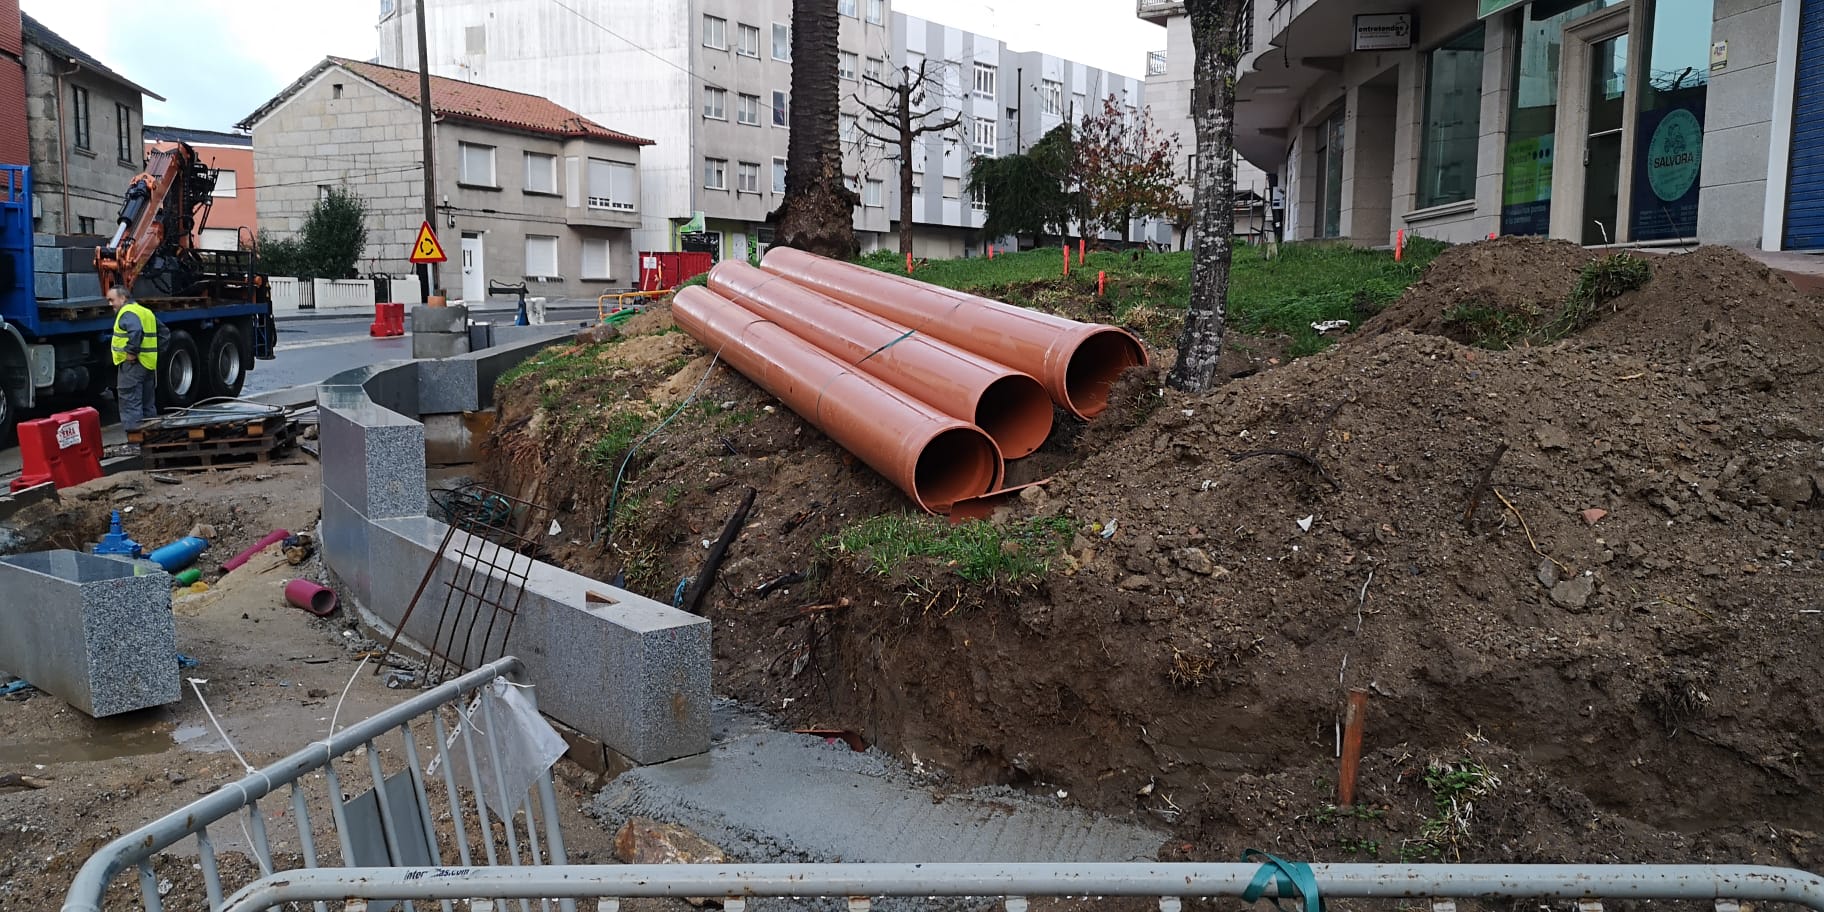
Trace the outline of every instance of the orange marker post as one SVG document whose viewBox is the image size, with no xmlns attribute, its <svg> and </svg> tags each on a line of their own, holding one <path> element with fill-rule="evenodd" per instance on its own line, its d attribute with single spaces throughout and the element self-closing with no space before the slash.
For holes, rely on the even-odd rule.
<svg viewBox="0 0 1824 912">
<path fill-rule="evenodd" d="M 993 260 L 995 256 L 995 246 L 991 244 L 987 246 L 987 257 L 989 260 Z"/>
<path fill-rule="evenodd" d="M 914 271 L 913 263 L 913 255 L 908 252 L 905 256 L 905 264 L 906 272 L 909 276 Z"/>
<path fill-rule="evenodd" d="M 1097 295 L 1099 299 L 1105 295 L 1106 283 L 1106 271 L 1098 270 L 1098 288 Z"/>
<path fill-rule="evenodd" d="M 1356 687 L 1350 691 L 1343 723 L 1343 739 L 1339 785 L 1338 806 L 1348 808 L 1353 805 L 1362 749 L 1363 729 L 1367 706 L 1368 692 Z"/>
<path fill-rule="evenodd" d="M 1079 266 L 1083 264 L 1086 244 L 1086 240 L 1079 238 L 1078 257 L 1077 262 Z"/>
<path fill-rule="evenodd" d="M 1068 277 L 1070 270 L 1070 251 L 1067 241 L 1062 248 L 1062 275 Z"/>
<path fill-rule="evenodd" d="M 1394 249 L 1394 261 L 1399 262 L 1403 261 L 1404 230 L 1401 229 L 1396 232 L 1396 241 Z"/>
</svg>

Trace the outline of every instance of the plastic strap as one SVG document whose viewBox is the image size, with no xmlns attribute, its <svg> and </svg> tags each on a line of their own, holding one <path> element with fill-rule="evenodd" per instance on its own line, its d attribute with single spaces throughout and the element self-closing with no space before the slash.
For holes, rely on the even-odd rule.
<svg viewBox="0 0 1824 912">
<path fill-rule="evenodd" d="M 1260 867 L 1242 896 L 1244 902 L 1252 903 L 1261 898 L 1268 886 L 1274 886 L 1276 895 L 1271 901 L 1276 909 L 1282 909 L 1278 898 L 1289 898 L 1294 892 L 1303 899 L 1304 912 L 1323 912 L 1324 906 L 1314 873 L 1308 863 L 1287 861 L 1271 854 L 1248 848 L 1242 855 L 1242 862 L 1263 859 Z"/>
</svg>

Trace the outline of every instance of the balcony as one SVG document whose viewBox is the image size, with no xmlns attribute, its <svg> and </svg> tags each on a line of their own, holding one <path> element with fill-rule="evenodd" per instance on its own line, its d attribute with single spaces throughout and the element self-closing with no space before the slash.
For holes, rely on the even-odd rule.
<svg viewBox="0 0 1824 912">
<path fill-rule="evenodd" d="M 1136 0 L 1136 11 L 1137 17 L 1143 20 L 1163 25 L 1167 19 L 1184 14 L 1184 5 L 1183 0 Z"/>
<path fill-rule="evenodd" d="M 1167 51 L 1152 51 L 1147 54 L 1145 73 L 1146 77 L 1164 76 L 1167 72 Z"/>
</svg>

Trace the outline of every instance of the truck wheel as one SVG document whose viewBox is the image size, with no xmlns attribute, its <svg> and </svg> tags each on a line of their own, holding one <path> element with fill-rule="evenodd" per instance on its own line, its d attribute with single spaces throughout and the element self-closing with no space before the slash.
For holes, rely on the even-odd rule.
<svg viewBox="0 0 1824 912">
<path fill-rule="evenodd" d="M 207 394 L 212 397 L 238 397 L 245 383 L 244 359 L 246 342 L 239 328 L 234 324 L 222 323 L 209 336 L 202 364 L 204 368 Z"/>
<path fill-rule="evenodd" d="M 172 330 L 167 343 L 159 350 L 158 391 L 161 408 L 186 408 L 199 400 L 203 384 L 203 374 L 197 343 L 187 330 Z"/>
<path fill-rule="evenodd" d="M 0 389 L 0 447 L 9 447 L 16 444 L 16 425 L 18 418 L 18 407 L 11 401 L 11 397 L 4 389 Z"/>
</svg>

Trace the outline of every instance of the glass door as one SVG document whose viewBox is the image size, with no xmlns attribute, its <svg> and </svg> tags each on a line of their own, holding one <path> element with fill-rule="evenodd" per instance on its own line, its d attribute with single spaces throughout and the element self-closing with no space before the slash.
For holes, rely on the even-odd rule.
<svg viewBox="0 0 1824 912">
<path fill-rule="evenodd" d="M 1617 221 L 1620 207 L 1627 86 L 1628 35 L 1623 33 L 1589 43 L 1590 60 L 1587 104 L 1583 214 L 1581 235 L 1583 245 L 1614 244 L 1619 238 Z"/>
</svg>

